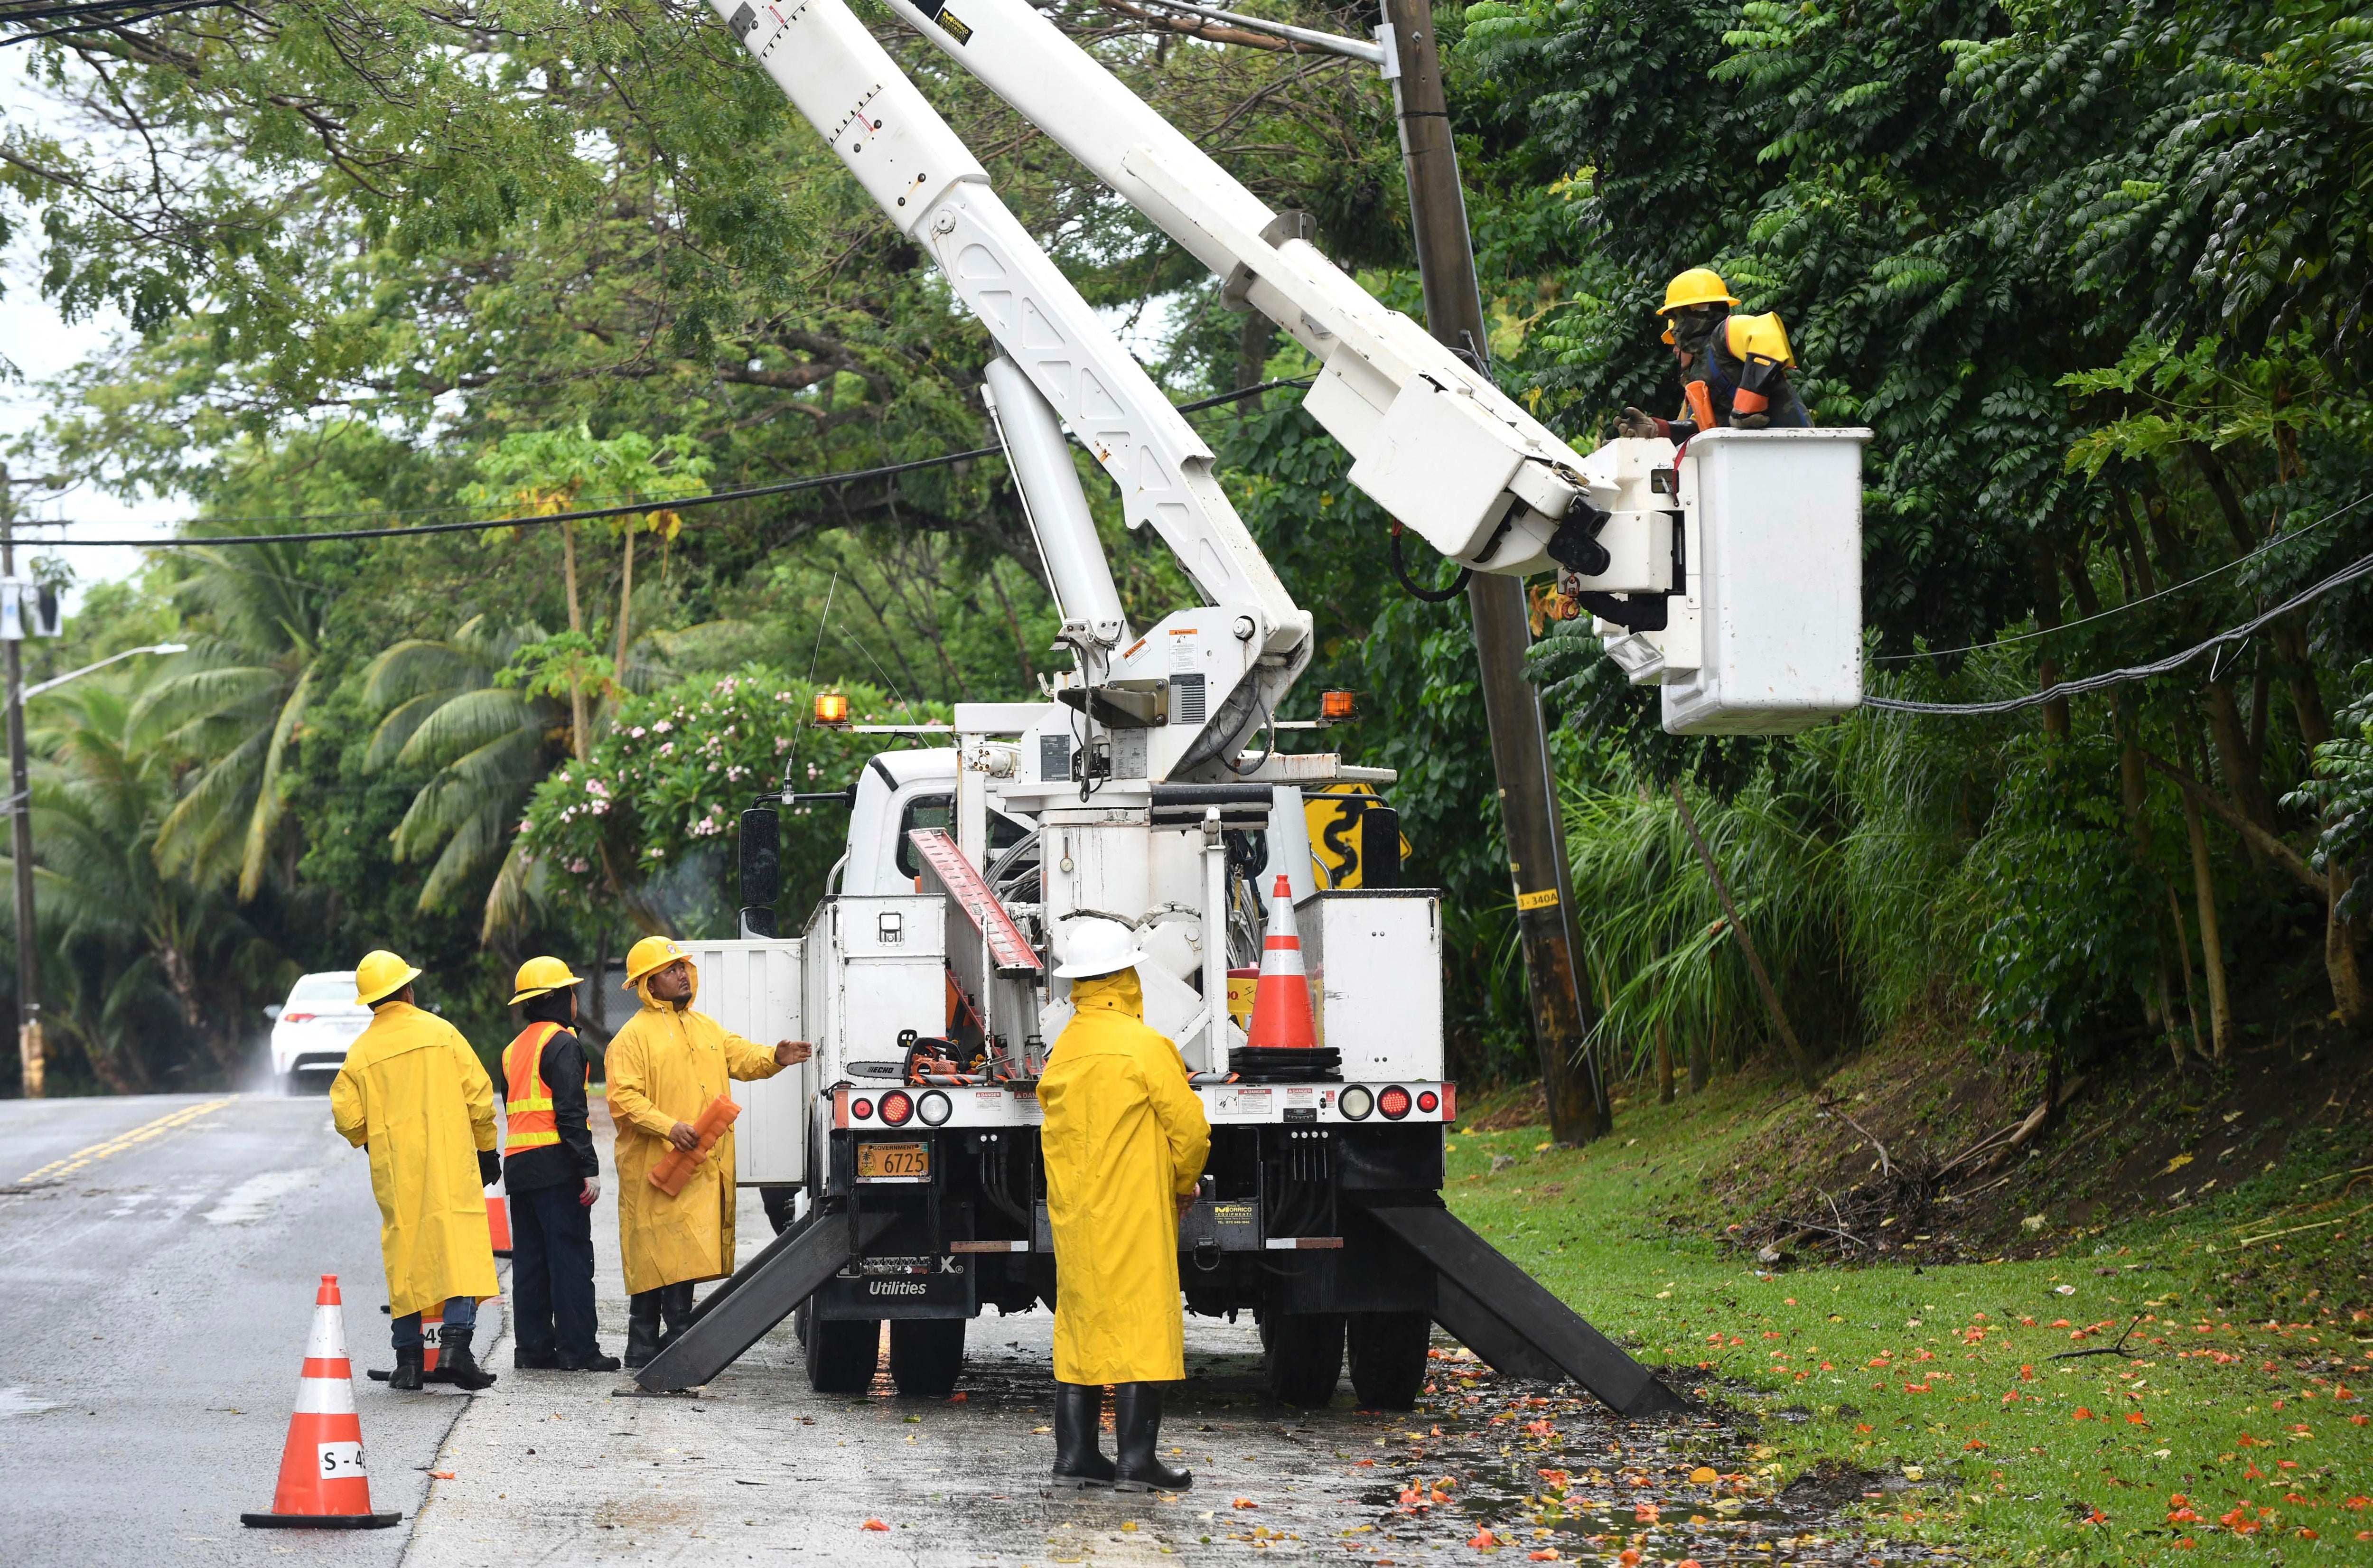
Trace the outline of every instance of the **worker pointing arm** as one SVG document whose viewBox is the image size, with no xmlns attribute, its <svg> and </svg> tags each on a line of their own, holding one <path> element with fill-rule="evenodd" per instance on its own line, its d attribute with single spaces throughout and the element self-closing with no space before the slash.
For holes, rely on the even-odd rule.
<svg viewBox="0 0 2373 1568">
<path fill-rule="evenodd" d="M 687 952 L 672 939 L 654 935 L 637 942 L 626 958 L 626 988 L 638 993 L 643 1005 L 614 1036 L 608 1053 L 609 1101 L 615 1123 L 620 1235 L 630 1310 L 625 1365 L 644 1366 L 689 1324 L 696 1282 L 730 1274 L 734 1269 L 735 1145 L 730 1125 L 672 1197 L 651 1182 L 652 1169 L 670 1149 L 695 1150 L 701 1141 L 694 1125 L 733 1079 L 763 1079 L 811 1055 L 806 1042 L 782 1040 L 771 1051 L 724 1029 L 715 1019 L 693 1009 L 699 976 Z"/>
</svg>

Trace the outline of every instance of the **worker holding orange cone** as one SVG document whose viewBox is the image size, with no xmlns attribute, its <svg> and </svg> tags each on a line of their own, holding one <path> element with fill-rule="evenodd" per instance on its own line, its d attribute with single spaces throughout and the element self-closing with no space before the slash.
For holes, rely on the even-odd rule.
<svg viewBox="0 0 2373 1568">
<path fill-rule="evenodd" d="M 629 1316 L 625 1366 L 643 1367 L 691 1320 L 694 1283 L 731 1274 L 734 1269 L 735 1160 L 730 1120 L 717 1131 L 708 1157 L 698 1162 L 673 1194 L 652 1183 L 654 1169 L 672 1151 L 693 1153 L 704 1142 L 698 1122 L 734 1080 L 763 1080 L 812 1054 L 808 1042 L 784 1040 L 770 1048 L 743 1038 L 692 1007 L 699 977 L 687 952 L 670 937 L 649 936 L 636 942 L 627 954 L 625 988 L 639 992 L 644 1006 L 615 1035 L 605 1056 L 609 1105 L 615 1123 L 620 1230 Z"/>
<path fill-rule="evenodd" d="M 271 1512 L 241 1514 L 242 1524 L 261 1527 L 381 1528 L 398 1524 L 401 1514 L 372 1512 L 343 1322 L 342 1301 L 336 1275 L 321 1276 L 296 1405 L 284 1445 L 284 1457 Z"/>
<path fill-rule="evenodd" d="M 498 1294 L 484 1190 L 499 1174 L 492 1083 L 471 1046 L 451 1024 L 414 1004 L 414 982 L 422 972 L 391 952 L 374 951 L 357 965 L 357 1000 L 373 1008 L 373 1020 L 351 1046 L 330 1094 L 335 1130 L 367 1153 L 382 1224 L 381 1241 L 397 1364 L 387 1385 L 393 1390 L 420 1390 L 425 1372 L 421 1311 L 441 1305 L 440 1379 L 472 1392 L 492 1386 L 497 1376 L 479 1366 L 471 1352 L 477 1304 Z"/>
</svg>

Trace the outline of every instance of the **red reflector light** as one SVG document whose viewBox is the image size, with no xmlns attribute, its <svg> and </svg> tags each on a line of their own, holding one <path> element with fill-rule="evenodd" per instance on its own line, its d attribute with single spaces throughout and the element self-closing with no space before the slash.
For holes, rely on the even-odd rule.
<svg viewBox="0 0 2373 1568">
<path fill-rule="evenodd" d="M 1385 1118 L 1397 1120 L 1406 1117 L 1411 1107 L 1411 1096 L 1405 1088 L 1396 1085 L 1385 1088 L 1378 1096 L 1378 1108 Z"/>
<path fill-rule="evenodd" d="M 1438 1095 L 1432 1090 L 1420 1092 L 1417 1098 L 1417 1107 L 1421 1112 L 1431 1114 L 1438 1108 L 1440 1103 Z"/>
<path fill-rule="evenodd" d="M 901 1126 L 909 1120 L 915 1111 L 912 1097 L 901 1091 L 894 1091 L 883 1095 L 881 1102 L 881 1118 L 890 1126 Z"/>
<path fill-rule="evenodd" d="M 1456 1092 L 1455 1084 L 1444 1084 L 1443 1091 L 1444 1103 L 1444 1118 L 1445 1122 L 1455 1122 L 1457 1116 Z"/>
<path fill-rule="evenodd" d="M 873 1103 L 868 1098 L 858 1098 L 851 1102 L 849 1106 L 851 1117 L 859 1119 L 870 1118 L 873 1112 Z"/>
</svg>

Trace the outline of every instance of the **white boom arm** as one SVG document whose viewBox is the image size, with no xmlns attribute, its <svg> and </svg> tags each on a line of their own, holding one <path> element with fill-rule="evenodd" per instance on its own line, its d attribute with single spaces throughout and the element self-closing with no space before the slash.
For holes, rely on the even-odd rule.
<svg viewBox="0 0 2373 1568">
<path fill-rule="evenodd" d="M 1212 473 L 1213 454 L 999 199 L 976 158 L 840 0 L 789 0 L 763 4 L 711 0 L 733 31 L 905 235 L 931 254 L 961 300 L 987 324 L 1005 352 L 1117 485 L 1128 524 L 1158 532 L 1210 604 L 1256 614 L 1260 649 L 1298 667 L 1307 661 L 1311 617 L 1293 602 L 1225 497 Z"/>
<path fill-rule="evenodd" d="M 1404 315 L 1382 306 L 1200 149 L 1023 0 L 886 0 L 892 9 L 1225 280 L 1228 293 L 1260 310 L 1324 364 L 1304 406 L 1354 458 L 1349 479 L 1441 553 L 1479 570 L 1521 574 L 1552 568 L 1544 547 L 1578 496 L 1593 486 L 1580 456 L 1473 368 Z M 1585 584 L 1612 591 L 1666 586 L 1627 565 L 1619 542 L 1612 571 Z"/>
</svg>

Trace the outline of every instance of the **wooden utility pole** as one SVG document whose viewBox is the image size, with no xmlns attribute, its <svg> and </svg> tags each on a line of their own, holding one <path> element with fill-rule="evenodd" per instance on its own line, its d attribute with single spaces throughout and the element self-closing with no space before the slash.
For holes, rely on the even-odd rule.
<svg viewBox="0 0 2373 1568">
<path fill-rule="evenodd" d="M 1530 638 L 1523 585 L 1514 577 L 1476 572 L 1467 590 L 1514 893 L 1531 1013 L 1553 1138 L 1570 1144 L 1611 1131 L 1611 1114 L 1599 1065 L 1591 1051 L 1572 926 L 1570 877 L 1539 693 L 1523 673 Z M 1488 341 L 1430 5 L 1426 0 L 1386 0 L 1385 14 L 1391 31 L 1385 66 L 1394 90 L 1428 328 L 1438 340 L 1488 373 Z"/>
<path fill-rule="evenodd" d="M 23 717 L 22 637 L 26 628 L 20 605 L 16 636 L 0 639 L 0 677 L 6 685 L 6 735 L 10 769 L 9 811 L 14 876 L 14 912 L 18 965 L 18 1016 L 22 1092 L 26 1099 L 43 1097 L 45 1082 L 45 1051 L 41 1022 L 41 980 L 29 812 L 29 766 Z M 14 579 L 14 487 L 5 464 L 0 464 L 0 579 Z"/>
</svg>

